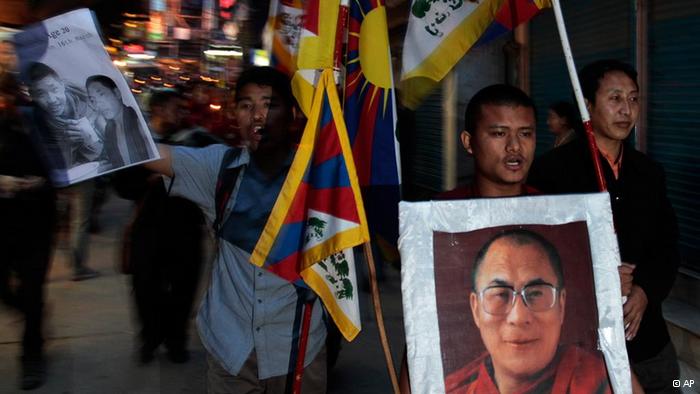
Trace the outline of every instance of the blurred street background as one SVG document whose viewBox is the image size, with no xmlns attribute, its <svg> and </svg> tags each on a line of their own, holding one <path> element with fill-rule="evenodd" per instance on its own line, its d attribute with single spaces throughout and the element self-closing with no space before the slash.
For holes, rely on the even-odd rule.
<svg viewBox="0 0 700 394">
<path fill-rule="evenodd" d="M 130 277 L 117 272 L 116 265 L 123 227 L 130 214 L 132 203 L 110 194 L 99 217 L 102 232 L 91 235 L 89 259 L 88 265 L 100 271 L 102 275 L 94 279 L 76 282 L 71 280 L 72 270 L 67 261 L 65 241 L 60 235 L 47 282 L 46 307 L 46 347 L 48 362 L 47 382 L 36 393 L 58 394 L 105 393 L 113 394 L 188 393 L 205 393 L 206 354 L 200 343 L 193 323 L 191 330 L 190 362 L 176 365 L 167 359 L 164 350 L 156 356 L 155 361 L 142 367 L 138 360 L 138 330 L 131 292 Z M 329 393 L 387 393 L 392 390 L 384 361 L 370 298 L 367 292 L 360 292 L 364 328 L 353 343 L 343 343 L 338 362 L 329 376 Z M 0 393 L 16 393 L 20 371 L 18 359 L 23 321 L 22 316 L 0 305 L 0 379 Z M 385 272 L 388 278 L 380 284 L 386 326 L 397 365 L 403 352 L 403 328 L 398 271 L 390 267 Z M 211 260 L 207 258 L 200 286 L 200 294 L 208 282 Z"/>
</svg>

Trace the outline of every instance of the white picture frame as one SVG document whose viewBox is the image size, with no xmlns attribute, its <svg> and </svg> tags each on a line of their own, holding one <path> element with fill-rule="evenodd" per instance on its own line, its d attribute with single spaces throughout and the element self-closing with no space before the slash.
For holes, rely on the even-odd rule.
<svg viewBox="0 0 700 394">
<path fill-rule="evenodd" d="M 434 236 L 435 232 L 464 233 L 501 226 L 524 225 L 560 225 L 576 222 L 585 222 L 588 233 L 598 319 L 598 349 L 603 353 L 611 386 L 615 393 L 631 393 L 630 370 L 626 351 L 619 275 L 617 267 L 621 264 L 608 193 L 597 193 L 559 196 L 532 196 L 509 198 L 419 202 L 415 203 L 400 202 L 400 226 L 399 247 L 402 262 L 401 283 L 410 382 L 413 393 L 445 393 L 445 386 L 436 290 Z"/>
</svg>

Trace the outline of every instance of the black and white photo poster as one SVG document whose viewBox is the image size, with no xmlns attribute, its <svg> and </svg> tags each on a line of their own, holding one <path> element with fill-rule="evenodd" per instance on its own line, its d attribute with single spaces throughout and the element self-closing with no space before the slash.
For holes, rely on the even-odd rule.
<svg viewBox="0 0 700 394">
<path fill-rule="evenodd" d="M 28 88 L 33 105 L 26 115 L 51 169 L 51 181 L 58 186 L 64 186 L 130 166 L 159 158 L 157 150 L 140 109 L 121 73 L 116 68 L 105 50 L 92 13 L 85 8 L 41 21 L 16 34 L 14 40 L 19 60 L 20 78 Z"/>
</svg>

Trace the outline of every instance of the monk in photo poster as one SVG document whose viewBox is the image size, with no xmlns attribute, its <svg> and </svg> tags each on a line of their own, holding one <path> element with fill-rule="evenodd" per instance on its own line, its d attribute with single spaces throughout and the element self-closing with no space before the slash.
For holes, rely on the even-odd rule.
<svg viewBox="0 0 700 394">
<path fill-rule="evenodd" d="M 435 269 L 439 323 L 446 393 L 611 393 L 610 386 L 602 353 L 597 350 L 597 315 L 590 250 L 585 222 L 577 222 L 561 225 L 535 225 L 489 228 L 466 233 L 434 233 Z"/>
</svg>

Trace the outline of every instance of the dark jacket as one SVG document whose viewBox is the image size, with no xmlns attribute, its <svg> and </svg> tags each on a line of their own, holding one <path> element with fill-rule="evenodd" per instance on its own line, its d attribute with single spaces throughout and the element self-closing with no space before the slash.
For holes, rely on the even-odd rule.
<svg viewBox="0 0 700 394">
<path fill-rule="evenodd" d="M 114 121 L 108 121 L 105 129 L 104 144 L 104 151 L 107 158 L 112 165 L 112 168 L 118 168 L 126 165 L 143 161 L 149 159 L 149 152 L 145 134 L 142 131 L 136 111 L 132 108 L 127 106 L 123 106 L 122 116 L 121 120 L 129 156 L 128 162 L 124 161 L 119 151 L 117 139 L 117 129 Z"/>
<path fill-rule="evenodd" d="M 4 111 L 0 113 L 0 175 L 7 175 L 16 177 L 37 176 L 47 179 L 46 184 L 39 188 L 28 191 L 20 192 L 11 198 L 0 198 L 0 225 L 5 229 L 32 229 L 36 232 L 45 231 L 51 231 L 55 216 L 55 193 L 48 180 L 48 175 L 41 156 L 36 149 L 37 145 L 23 127 L 21 121 L 14 112 Z"/>
<path fill-rule="evenodd" d="M 669 341 L 669 336 L 661 310 L 662 303 L 669 293 L 675 279 L 680 259 L 677 246 L 678 232 L 675 214 L 666 194 L 665 177 L 661 166 L 633 148 L 625 146 L 619 178 L 615 179 L 612 170 L 601 154 L 600 158 L 611 199 L 612 209 L 622 261 L 637 265 L 633 274 L 635 284 L 643 289 L 648 299 L 648 305 L 642 320 L 637 336 L 626 345 L 631 362 L 640 362 L 658 354 Z M 591 157 L 585 139 L 579 139 L 546 153 L 534 162 L 529 174 L 528 183 L 545 193 L 559 194 L 593 192 L 598 191 Z"/>
</svg>

